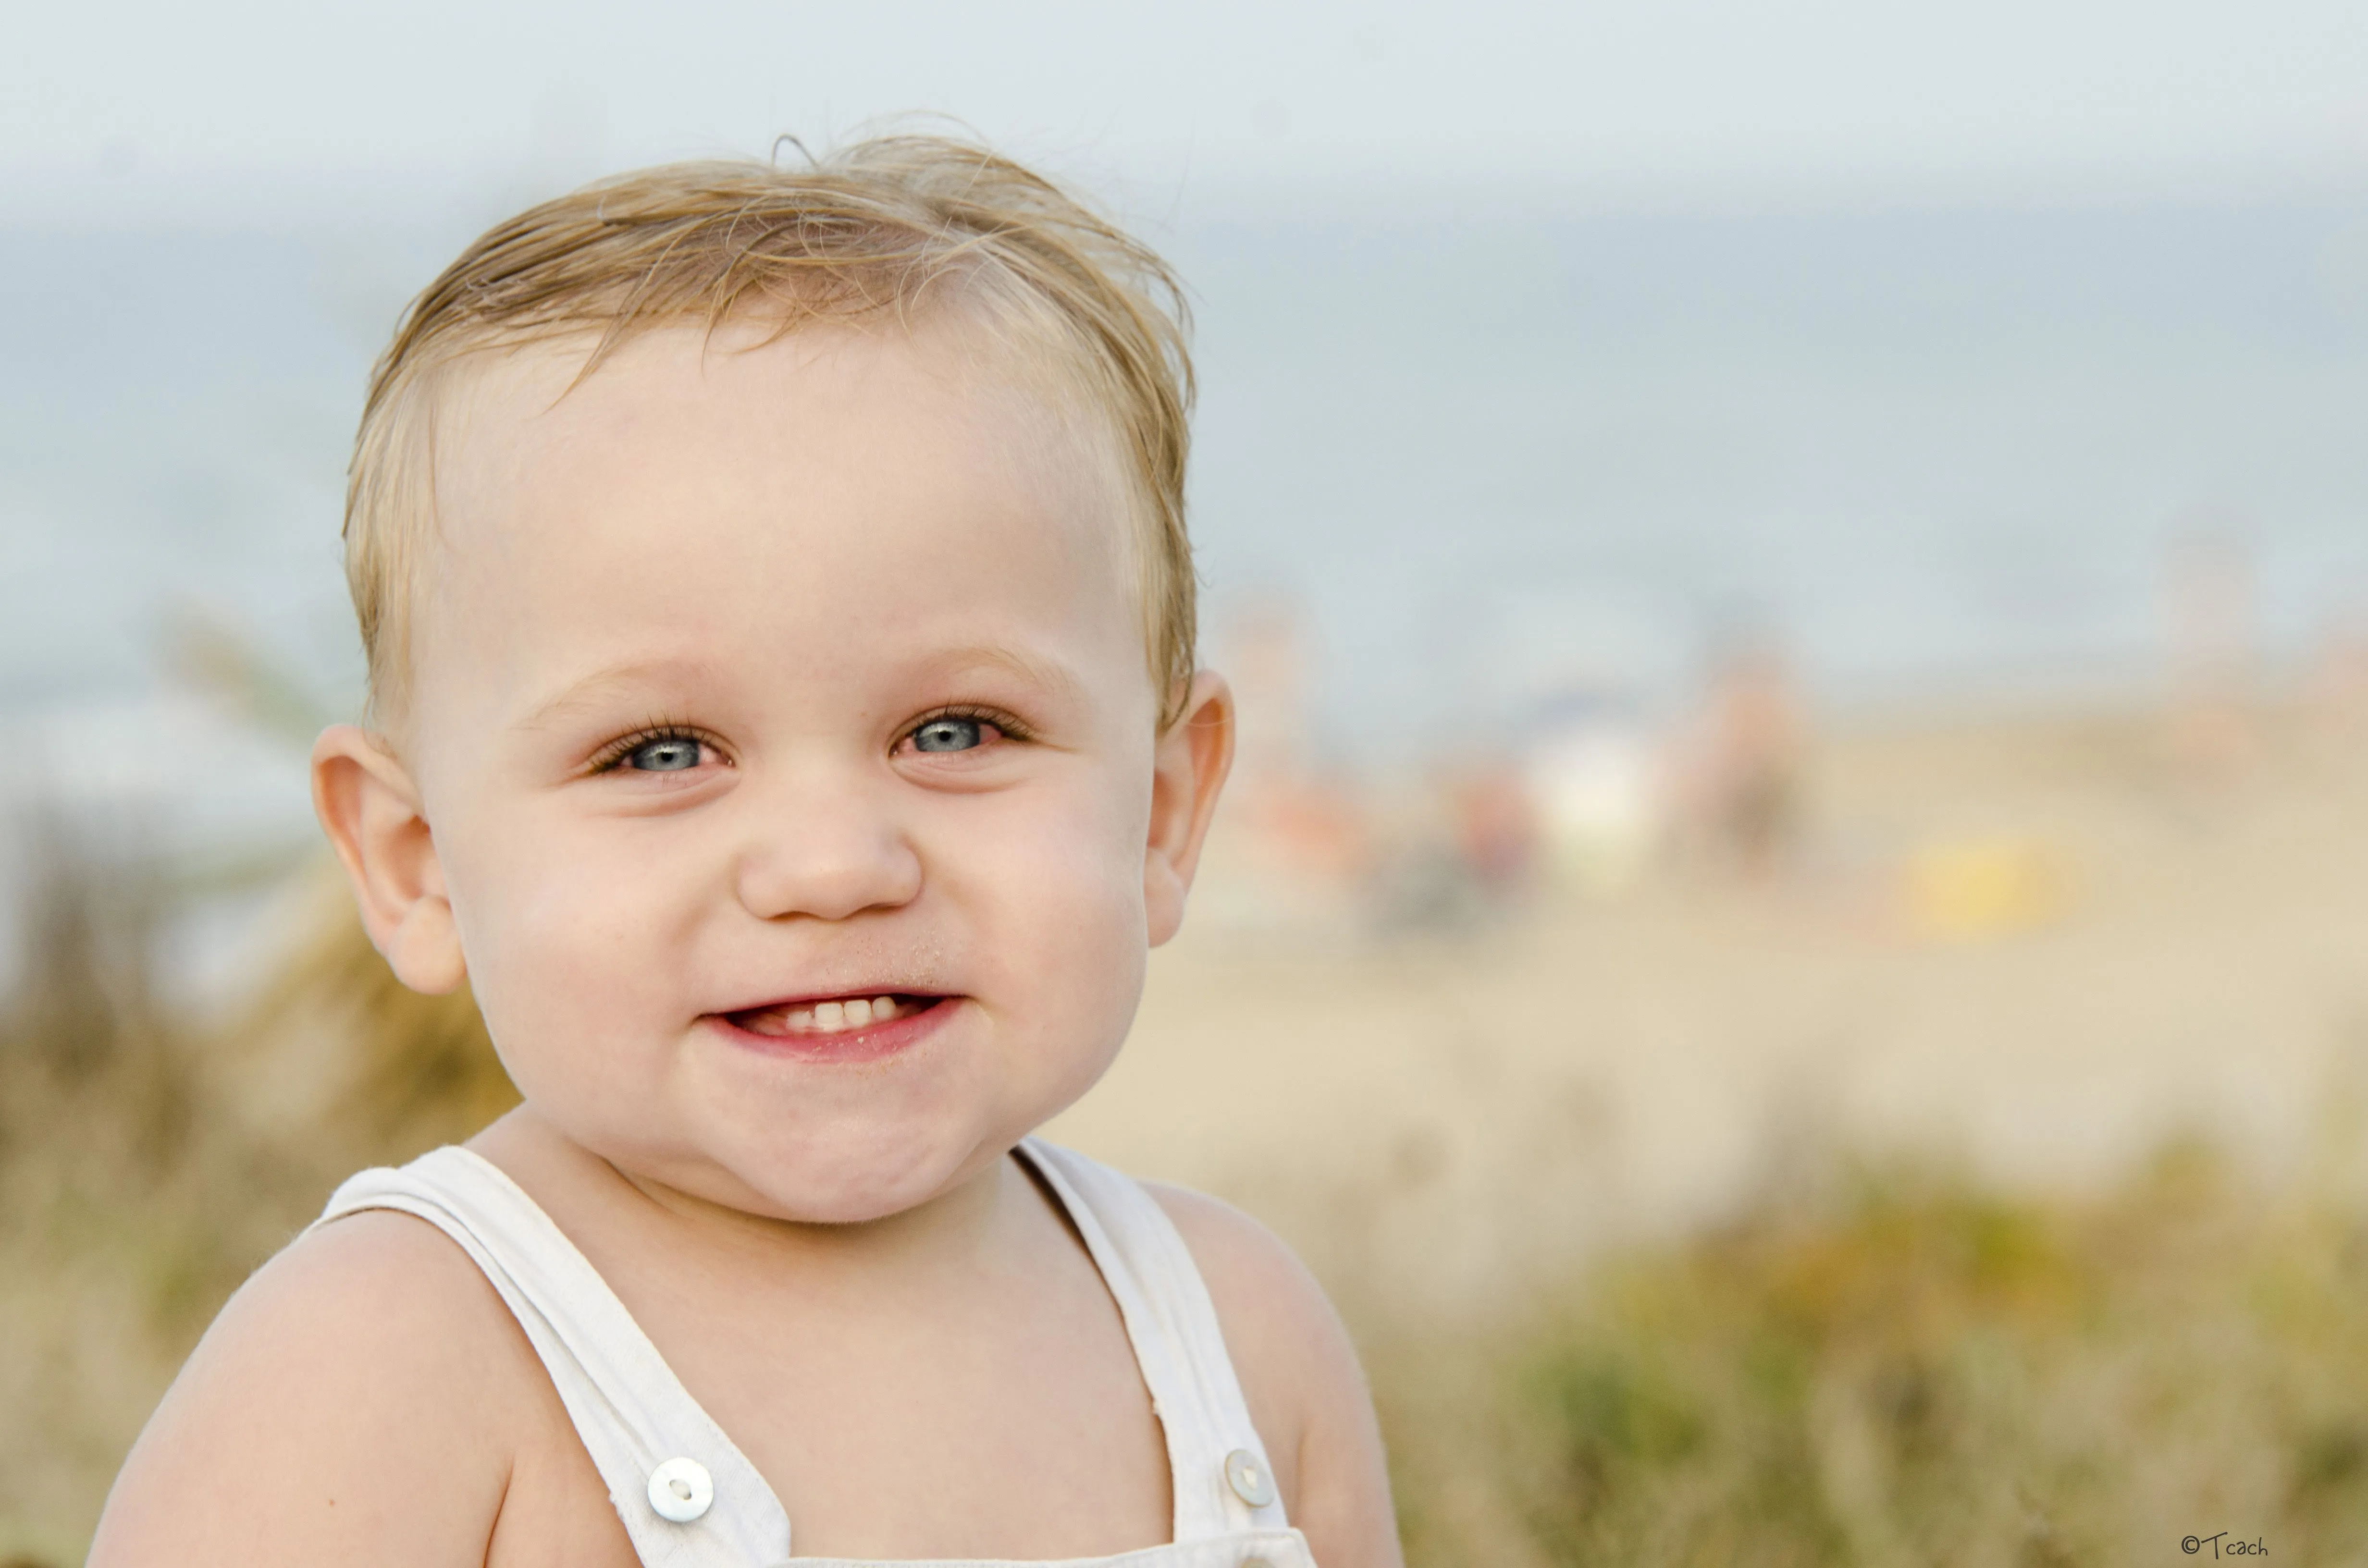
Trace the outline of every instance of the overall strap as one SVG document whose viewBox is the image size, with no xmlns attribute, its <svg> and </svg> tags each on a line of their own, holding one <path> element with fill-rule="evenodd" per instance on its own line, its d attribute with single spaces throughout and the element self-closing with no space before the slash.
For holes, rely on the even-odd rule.
<svg viewBox="0 0 2368 1568">
<path fill-rule="evenodd" d="M 1117 1303 L 1165 1435 L 1170 1462 L 1175 1511 L 1174 1539 L 1178 1545 L 1238 1532 L 1288 1528 L 1265 1449 L 1251 1422 L 1206 1286 L 1178 1231 L 1150 1194 L 1131 1177 L 1075 1153 L 1030 1137 L 1019 1149 L 1066 1208 Z"/>
<path fill-rule="evenodd" d="M 642 1562 L 653 1568 L 767 1568 L 790 1557 L 790 1521 L 768 1484 L 684 1388 L 598 1273 L 536 1203 L 498 1168 L 469 1150 L 446 1146 L 397 1169 L 366 1169 L 336 1191 L 315 1226 L 367 1210 L 397 1210 L 435 1224 L 465 1251 L 507 1303 L 543 1363 Z"/>
</svg>

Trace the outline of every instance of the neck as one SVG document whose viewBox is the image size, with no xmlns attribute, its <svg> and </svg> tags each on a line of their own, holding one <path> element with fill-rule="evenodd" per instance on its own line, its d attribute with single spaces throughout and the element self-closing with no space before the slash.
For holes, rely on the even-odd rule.
<svg viewBox="0 0 2368 1568">
<path fill-rule="evenodd" d="M 527 1105 L 518 1107 L 472 1139 L 470 1146 L 509 1174 L 570 1233 L 584 1224 L 623 1223 L 651 1240 L 683 1246 L 745 1267 L 793 1269 L 812 1286 L 816 1276 L 856 1267 L 876 1281 L 885 1271 L 932 1269 L 976 1256 L 1014 1220 L 1020 1206 L 1036 1201 L 1031 1184 L 1009 1158 L 997 1157 L 921 1204 L 878 1219 L 844 1224 L 804 1221 L 747 1211 L 610 1160 L 577 1142 Z"/>
</svg>

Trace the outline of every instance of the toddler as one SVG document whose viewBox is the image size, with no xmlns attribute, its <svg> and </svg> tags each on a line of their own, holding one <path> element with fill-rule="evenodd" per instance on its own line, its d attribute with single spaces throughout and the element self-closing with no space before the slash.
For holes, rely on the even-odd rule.
<svg viewBox="0 0 2368 1568">
<path fill-rule="evenodd" d="M 1122 1562 L 1133 1568 L 1385 1568 L 1399 1562 L 1375 1425 L 1350 1346 L 1317 1289 L 1279 1242 L 1212 1199 L 1133 1180 L 1029 1135 L 1101 1075 L 1131 1027 L 1149 949 L 1174 935 L 1233 745 L 1230 695 L 1196 660 L 1183 499 L 1190 376 L 1178 289 L 1157 258 L 1040 177 L 967 144 L 893 137 L 799 169 L 702 163 L 630 175 L 539 207 L 485 234 L 413 304 L 374 374 L 352 469 L 345 540 L 372 687 L 367 723 L 324 733 L 313 756 L 314 799 L 374 942 L 404 983 L 430 993 L 469 983 L 524 1103 L 465 1145 L 351 1179 L 315 1225 L 240 1290 L 189 1361 L 118 1479 L 92 1564 L 774 1564 L 787 1560 Z"/>
</svg>

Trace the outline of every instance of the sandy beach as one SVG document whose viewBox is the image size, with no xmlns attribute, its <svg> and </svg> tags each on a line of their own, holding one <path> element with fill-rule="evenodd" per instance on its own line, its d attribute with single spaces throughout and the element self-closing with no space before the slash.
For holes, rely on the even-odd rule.
<svg viewBox="0 0 2368 1568">
<path fill-rule="evenodd" d="M 1810 753 L 1802 838 L 1791 865 L 1765 878 L 1650 874 L 1615 898 L 1554 896 L 1460 934 L 1359 939 L 1316 921 L 1264 929 L 1205 922 L 1158 956 L 1134 1037 L 1106 1083 L 1055 1124 L 1051 1134 L 1140 1171 L 1224 1193 L 1278 1226 L 1329 1277 L 1361 1277 L 1358 1298 L 1445 1310 L 1498 1295 L 1610 1240 L 1666 1232 L 1719 1215 L 1813 1148 L 1949 1161 L 2009 1189 L 2096 1188 L 2173 1135 L 2200 1135 L 2276 1175 L 2323 1156 L 2325 1114 L 2368 1063 L 2368 747 L 2331 725 L 2292 715 L 2258 718 L 2238 756 L 2204 773 L 2175 765 L 2158 718 L 2133 710 L 1890 722 L 1827 734 Z"/>
</svg>

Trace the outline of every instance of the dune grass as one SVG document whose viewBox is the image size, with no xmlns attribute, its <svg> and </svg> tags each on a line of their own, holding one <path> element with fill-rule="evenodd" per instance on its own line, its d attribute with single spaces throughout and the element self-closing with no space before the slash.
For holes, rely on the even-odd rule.
<svg viewBox="0 0 2368 1568">
<path fill-rule="evenodd" d="M 306 935 L 262 994 L 227 1017 L 204 1017 L 173 989 L 160 955 L 190 895 L 156 860 L 58 823 L 32 829 L 14 982 L 0 1000 L 0 1568 L 78 1562 L 116 1468 L 176 1369 L 229 1293 L 312 1217 L 344 1174 L 463 1136 L 515 1100 L 467 997 L 421 998 L 401 990 L 362 937 L 347 900 L 294 889 Z"/>
<path fill-rule="evenodd" d="M 1375 1367 L 1389 1415 L 1410 1557 L 1424 1563 L 2109 1565 L 2183 1560 L 2182 1538 L 2262 1543 L 2286 1562 L 2358 1561 L 2368 1554 L 2368 1231 L 2356 1200 L 2322 1184 L 2274 1193 L 2254 1187 L 2202 1144 L 2179 1144 L 2114 1193 L 2079 1202 L 2008 1199 L 1949 1173 L 1846 1165 L 1816 1194 L 1783 1194 L 1709 1233 L 1608 1256 L 1487 1336 L 1392 1349 Z"/>
</svg>

